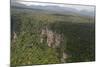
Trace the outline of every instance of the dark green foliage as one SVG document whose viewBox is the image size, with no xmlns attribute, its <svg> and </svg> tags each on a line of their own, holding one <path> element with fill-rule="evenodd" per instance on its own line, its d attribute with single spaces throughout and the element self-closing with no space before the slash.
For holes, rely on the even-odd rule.
<svg viewBox="0 0 100 67">
<path fill-rule="evenodd" d="M 95 26 L 93 18 L 87 18 L 86 17 L 78 16 L 66 15 L 54 14 L 43 14 L 39 13 L 35 14 L 34 12 L 32 13 L 17 12 L 15 11 L 14 13 L 12 10 L 11 17 L 11 25 L 12 25 L 11 29 L 12 35 L 14 31 L 15 33 L 16 31 L 17 37 L 14 43 L 13 38 L 11 41 L 11 66 L 24 65 L 30 64 L 28 65 L 35 64 L 33 65 L 40 64 L 49 64 L 62 63 L 60 62 L 60 58 L 61 52 L 60 51 L 64 50 L 69 56 L 69 57 L 67 60 L 66 58 L 66 62 L 71 62 L 90 61 L 94 61 L 95 59 Z M 45 41 L 42 45 L 40 42 L 40 33 L 42 28 L 44 27 L 47 26 L 52 30 L 57 32 L 58 33 L 63 34 L 64 38 L 63 44 L 61 45 L 64 45 L 60 48 L 55 49 L 51 48 L 48 47 L 46 42 Z M 74 19 L 74 22 L 73 20 L 69 20 L 72 19 Z M 59 54 L 56 53 L 60 52 L 59 53 Z M 91 23 L 90 20 L 90 19 L 91 19 Z M 69 18 L 70 16 L 70 19 Z"/>
</svg>

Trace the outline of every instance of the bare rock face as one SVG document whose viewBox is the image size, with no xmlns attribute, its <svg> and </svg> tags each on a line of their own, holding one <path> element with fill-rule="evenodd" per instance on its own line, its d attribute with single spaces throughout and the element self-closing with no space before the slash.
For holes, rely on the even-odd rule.
<svg viewBox="0 0 100 67">
<path fill-rule="evenodd" d="M 49 30 L 47 30 L 47 43 L 49 47 L 53 47 L 53 46 L 55 43 L 55 39 L 53 31 Z"/>
<path fill-rule="evenodd" d="M 63 58 L 65 59 L 69 58 L 68 57 L 67 53 L 63 52 Z"/>
<path fill-rule="evenodd" d="M 42 44 L 45 39 L 46 39 L 48 46 L 53 48 L 60 47 L 61 43 L 63 38 L 62 38 L 61 34 L 59 34 L 47 28 L 43 29 L 42 29 L 40 37 L 40 41 Z"/>
<path fill-rule="evenodd" d="M 64 52 L 64 48 L 63 47 L 65 46 L 62 43 L 64 41 L 63 35 L 58 33 L 56 31 L 53 31 L 49 29 L 47 27 L 41 30 L 40 41 L 42 43 L 45 41 L 47 43 L 48 47 L 52 48 L 57 49 L 59 52 L 56 53 L 59 55 L 60 58 L 59 58 L 61 62 L 65 63 L 67 58 L 68 58 L 68 56 L 66 52 Z M 61 51 L 60 49 L 62 49 Z M 59 54 L 61 54 L 60 56 Z M 60 52 L 60 53 L 59 52 Z M 58 53 L 59 53 L 59 54 Z"/>
<path fill-rule="evenodd" d="M 47 33 L 45 29 L 42 29 L 41 32 L 40 38 L 40 42 L 43 43 L 43 42 L 46 37 L 46 33 Z"/>
<path fill-rule="evenodd" d="M 66 62 L 64 58 L 61 58 L 61 62 L 64 63 Z"/>
<path fill-rule="evenodd" d="M 13 32 L 12 38 L 13 42 L 15 42 L 17 38 L 17 36 L 16 32 Z"/>
<path fill-rule="evenodd" d="M 13 39 L 16 39 L 17 37 L 17 35 L 14 31 L 13 35 L 14 33 Z"/>
<path fill-rule="evenodd" d="M 62 36 L 59 34 L 55 33 L 55 45 L 56 47 L 60 47 L 62 40 Z"/>
<path fill-rule="evenodd" d="M 67 58 L 68 58 L 68 54 L 64 52 L 63 51 L 62 55 L 61 59 L 60 59 L 62 63 L 65 63 Z"/>
</svg>

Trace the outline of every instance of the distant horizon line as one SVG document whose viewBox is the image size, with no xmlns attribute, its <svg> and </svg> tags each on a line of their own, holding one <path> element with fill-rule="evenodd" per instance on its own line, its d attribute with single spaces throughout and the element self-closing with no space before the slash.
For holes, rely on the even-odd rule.
<svg viewBox="0 0 100 67">
<path fill-rule="evenodd" d="M 46 2 L 34 1 L 21 1 L 23 0 L 17 1 L 13 1 L 10 0 L 10 5 L 11 3 L 12 2 L 29 2 L 40 3 L 44 3 L 53 4 L 57 4 L 70 5 L 74 5 L 87 6 L 96 7 L 96 5 L 92 5 L 80 4 L 72 4 L 66 3 L 62 3 L 50 2 Z"/>
</svg>

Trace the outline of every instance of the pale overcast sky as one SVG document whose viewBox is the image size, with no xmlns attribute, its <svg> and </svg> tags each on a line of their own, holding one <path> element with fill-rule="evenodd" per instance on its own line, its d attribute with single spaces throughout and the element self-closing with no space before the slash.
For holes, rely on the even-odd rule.
<svg viewBox="0 0 100 67">
<path fill-rule="evenodd" d="M 74 4 L 78 4 L 91 5 L 95 5 L 95 3 L 96 5 L 95 0 L 10 0 L 13 1 L 35 1 L 46 2 L 50 2 L 59 3 L 63 3 Z"/>
<path fill-rule="evenodd" d="M 93 0 L 11 0 L 11 2 L 14 1 L 16 1 L 22 4 L 24 4 L 28 6 L 33 5 L 40 5 L 44 6 L 48 5 L 52 5 L 64 7 L 69 7 L 74 8 L 79 10 L 83 10 L 83 9 L 91 11 L 91 10 L 94 11 L 95 9 L 95 7 L 91 7 L 83 6 L 79 5 L 81 6 L 77 5 L 69 5 L 61 4 L 57 4 L 45 3 L 31 2 L 30 1 L 37 1 L 44 2 L 48 2 L 61 3 L 72 4 L 76 4 L 89 5 L 95 5 L 95 1 Z M 28 1 L 30 2 L 22 2 L 24 1 Z"/>
<path fill-rule="evenodd" d="M 91 7 L 87 6 L 79 5 L 81 6 L 77 5 L 71 5 L 59 4 L 46 3 L 42 3 L 34 2 L 21 2 L 23 1 L 19 2 L 19 3 L 24 4 L 28 6 L 35 5 L 48 6 L 49 5 L 50 6 L 54 6 L 67 7 L 74 8 L 80 10 L 84 10 L 82 9 L 88 10 L 92 10 L 93 12 L 95 7 L 89 6 Z"/>
</svg>

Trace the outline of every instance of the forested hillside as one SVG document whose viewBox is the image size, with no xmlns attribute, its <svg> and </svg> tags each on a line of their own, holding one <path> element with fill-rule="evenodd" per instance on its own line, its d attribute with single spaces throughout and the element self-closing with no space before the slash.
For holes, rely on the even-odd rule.
<svg viewBox="0 0 100 67">
<path fill-rule="evenodd" d="M 15 8 L 12 7 L 11 10 L 11 66 L 28 65 L 45 64 L 51 64 L 64 63 L 81 62 L 94 61 L 95 59 L 95 18 L 92 17 L 82 16 L 73 13 L 73 15 L 67 14 L 66 15 L 62 14 L 47 13 L 43 12 L 43 13 L 37 10 L 26 9 L 22 8 L 21 9 Z"/>
</svg>

